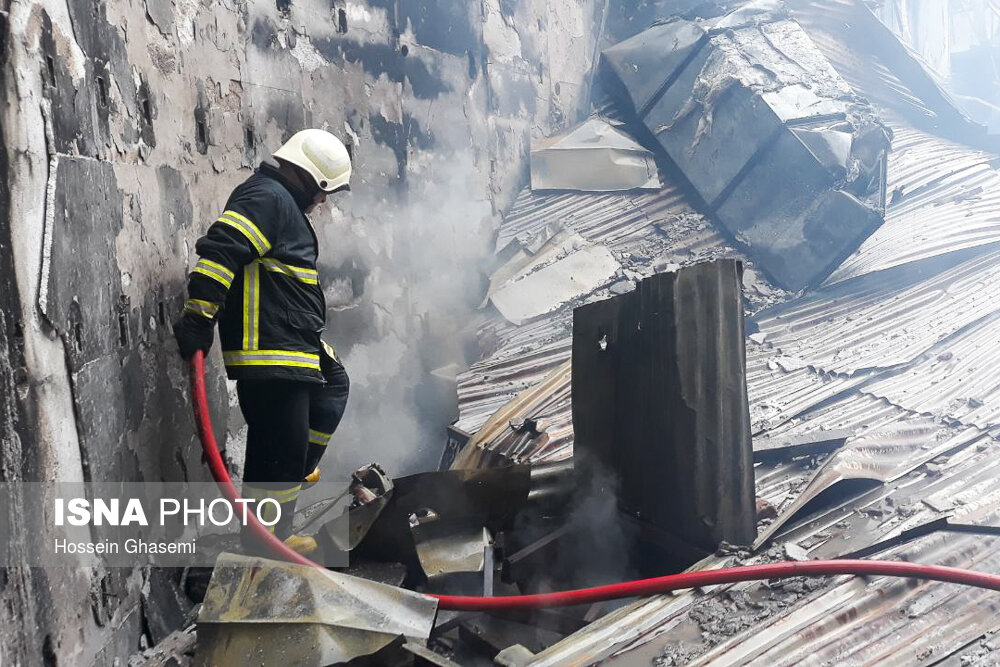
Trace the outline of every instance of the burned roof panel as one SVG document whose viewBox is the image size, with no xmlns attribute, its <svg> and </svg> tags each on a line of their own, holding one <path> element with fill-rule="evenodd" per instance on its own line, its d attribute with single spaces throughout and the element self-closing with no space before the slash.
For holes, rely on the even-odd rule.
<svg viewBox="0 0 1000 667">
<path fill-rule="evenodd" d="M 930 652 L 940 657 L 960 649 L 973 639 L 1000 626 L 992 614 L 979 614 L 973 622 L 966 613 L 987 599 L 983 591 L 932 582 L 914 582 L 885 578 L 838 577 L 821 580 L 734 584 L 647 598 L 623 607 L 535 656 L 532 665 L 583 664 L 633 664 L 640 659 L 679 664 L 755 664 L 759 661 L 792 666 L 817 653 L 838 664 L 836 657 L 857 656 L 858 664 L 869 664 L 878 654 L 910 665 L 915 655 Z M 819 557 L 833 557 L 849 549 L 869 545 L 940 515 L 926 501 L 958 486 L 959 522 L 994 526 L 1000 518 L 1000 488 L 996 471 L 997 444 L 972 443 L 940 465 L 932 477 L 920 468 L 850 504 L 836 506 L 818 515 L 804 527 L 789 534 L 787 539 Z M 895 548 L 881 557 L 992 570 L 1000 567 L 1000 543 L 996 538 L 937 534 Z M 788 558 L 782 547 L 754 558 L 719 555 L 699 564 L 699 569 Z M 871 635 L 872 622 L 884 627 Z M 886 613 L 890 609 L 902 609 L 909 613 Z M 941 633 L 928 628 L 943 627 Z"/>
<path fill-rule="evenodd" d="M 655 27 L 613 48 L 605 74 L 612 79 L 607 90 L 622 89 L 635 115 L 648 129 L 705 202 L 707 209 L 778 285 L 795 290 L 822 280 L 880 224 L 884 198 L 882 177 L 889 140 L 872 107 L 851 90 L 797 23 L 765 10 L 729 16 L 708 33 L 707 42 L 677 41 L 671 36 L 687 23 L 694 32 L 696 25 L 682 20 Z M 661 85 L 647 102 L 650 85 L 627 62 L 652 61 L 678 48 L 677 61 L 651 77 Z M 640 58 L 641 48 L 652 52 Z M 622 60 L 619 47 L 629 55 Z"/>
<path fill-rule="evenodd" d="M 944 422 L 970 425 L 986 430 L 1000 425 L 1000 323 L 995 315 L 957 334 L 941 352 L 927 354 L 902 372 L 866 385 L 863 391 L 919 413 L 932 415 Z"/>
<path fill-rule="evenodd" d="M 706 31 L 696 24 L 688 21 L 675 20 L 656 25 L 603 51 L 601 55 L 601 65 L 614 73 L 616 79 L 621 82 L 634 113 L 642 116 L 668 86 L 663 83 L 677 76 L 691 58 L 697 55 L 708 39 Z"/>
</svg>

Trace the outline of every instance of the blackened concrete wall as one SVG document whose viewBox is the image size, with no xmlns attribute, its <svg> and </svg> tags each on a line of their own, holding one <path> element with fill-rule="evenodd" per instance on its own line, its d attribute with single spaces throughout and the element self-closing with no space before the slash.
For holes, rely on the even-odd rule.
<svg viewBox="0 0 1000 667">
<path fill-rule="evenodd" d="M 398 473 L 434 463 L 448 411 L 427 371 L 463 359 L 462 331 L 481 295 L 477 269 L 489 250 L 494 221 L 524 181 L 528 139 L 563 127 L 585 111 L 594 52 L 604 12 L 604 0 L 391 0 L 349 1 L 59 0 L 43 2 L 0 0 L 3 61 L 0 170 L 0 466 L 5 480 L 206 480 L 189 416 L 186 373 L 175 353 L 168 325 L 178 313 L 195 240 L 218 214 L 229 191 L 292 132 L 307 126 L 325 127 L 350 142 L 356 163 L 353 191 L 314 219 L 321 239 L 321 266 L 330 304 L 329 337 L 340 349 L 355 384 L 348 415 L 335 441 L 331 464 L 345 468 L 376 458 Z M 5 660 L 25 664 L 110 664 L 170 630 L 170 575 L 138 571 L 11 569 L 0 586 L 0 652 Z M 217 423 L 238 426 L 217 357 L 209 380 Z"/>
</svg>

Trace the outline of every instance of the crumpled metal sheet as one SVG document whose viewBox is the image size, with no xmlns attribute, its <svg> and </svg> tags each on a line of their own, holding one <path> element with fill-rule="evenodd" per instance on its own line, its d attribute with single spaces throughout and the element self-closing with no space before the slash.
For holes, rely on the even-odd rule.
<svg viewBox="0 0 1000 667">
<path fill-rule="evenodd" d="M 512 425 L 523 419 L 551 413 L 558 408 L 569 414 L 568 401 L 571 389 L 571 362 L 567 361 L 561 364 L 540 382 L 521 393 L 494 413 L 469 441 L 453 462 L 452 469 L 477 468 L 486 452 L 495 452 L 511 459 L 516 458 L 514 446 L 519 437 Z M 543 434 L 546 442 L 534 442 L 534 448 L 544 447 L 550 436 L 547 428 Z"/>
<path fill-rule="evenodd" d="M 591 118 L 564 132 L 552 137 L 532 142 L 530 153 L 531 190 L 568 190 L 588 192 L 607 192 L 637 189 L 660 189 L 657 167 L 652 153 L 626 134 L 601 118 Z"/>
<path fill-rule="evenodd" d="M 483 572 L 486 562 L 486 549 L 491 548 L 492 541 L 489 533 L 483 526 L 469 525 L 465 522 L 430 520 L 412 528 L 418 558 L 425 575 L 431 580 L 450 574 Z"/>
<path fill-rule="evenodd" d="M 826 460 L 803 490 L 759 536 L 754 544 L 755 549 L 767 544 L 781 528 L 812 500 L 839 483 L 851 480 L 868 480 L 876 486 L 896 479 L 943 453 L 965 446 L 981 437 L 981 432 L 973 428 L 956 432 L 936 424 L 933 419 L 911 417 L 875 428 L 848 439 L 843 446 Z"/>
<path fill-rule="evenodd" d="M 286 664 L 323 666 L 374 653 L 401 636 L 416 640 L 427 640 L 437 612 L 437 601 L 433 598 L 402 589 L 330 571 L 261 558 L 225 553 L 218 560 L 198 618 L 199 645 L 195 664 L 217 667 L 257 664 Z"/>
<path fill-rule="evenodd" d="M 880 224 L 884 200 L 884 165 L 890 137 L 867 102 L 855 95 L 797 23 L 771 11 L 771 2 L 746 12 L 738 9 L 709 31 L 691 21 L 673 20 L 605 50 L 602 59 L 607 88 L 644 124 L 698 192 L 717 221 L 728 230 L 776 283 L 788 289 L 800 289 L 821 281 Z"/>
<path fill-rule="evenodd" d="M 565 303 L 593 291 L 610 280 L 621 266 L 606 246 L 587 246 L 530 273 L 513 280 L 496 290 L 490 298 L 491 302 L 506 319 L 515 324 L 520 324 L 555 310 Z"/>
<path fill-rule="evenodd" d="M 561 224 L 552 224 L 547 226 L 537 234 L 520 241 L 514 241 L 500 254 L 507 260 L 490 275 L 490 283 L 483 306 L 498 291 L 510 283 L 552 263 L 590 244 L 580 235 L 567 229 Z"/>
<path fill-rule="evenodd" d="M 887 178 L 887 206 L 884 224 L 833 272 L 826 282 L 833 283 L 908 263 L 976 248 L 988 253 L 990 244 L 1000 243 L 1000 218 L 995 214 L 1000 207 L 1000 173 L 996 168 L 996 155 L 951 142 L 890 120 L 894 135 L 893 150 L 889 155 Z"/>
<path fill-rule="evenodd" d="M 420 473 L 396 479 L 392 498 L 355 551 L 360 557 L 381 561 L 400 562 L 412 567 L 421 566 L 411 525 L 411 517 L 435 516 L 445 522 L 469 521 L 467 525 L 484 526 L 494 531 L 508 526 L 527 499 L 530 486 L 530 467 L 525 464 L 476 470 L 454 470 Z"/>
</svg>

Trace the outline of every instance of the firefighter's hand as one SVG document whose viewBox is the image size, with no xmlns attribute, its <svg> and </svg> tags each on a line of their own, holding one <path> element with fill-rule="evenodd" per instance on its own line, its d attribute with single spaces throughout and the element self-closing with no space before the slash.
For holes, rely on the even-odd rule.
<svg viewBox="0 0 1000 667">
<path fill-rule="evenodd" d="M 185 313 L 173 326 L 174 335 L 177 341 L 181 357 L 185 360 L 190 360 L 198 350 L 202 350 L 207 355 L 214 341 L 214 321 L 193 313 Z"/>
</svg>

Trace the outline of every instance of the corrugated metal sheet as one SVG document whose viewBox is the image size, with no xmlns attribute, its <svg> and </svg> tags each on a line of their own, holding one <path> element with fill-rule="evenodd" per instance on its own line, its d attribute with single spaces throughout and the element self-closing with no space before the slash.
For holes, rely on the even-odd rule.
<svg viewBox="0 0 1000 667">
<path fill-rule="evenodd" d="M 1000 301 L 995 296 L 1000 288 L 1000 250 L 994 249 L 988 253 L 969 259 L 950 269 L 935 274 L 933 265 L 905 266 L 821 289 L 802 298 L 760 314 L 755 320 L 770 347 L 824 371 L 850 375 L 870 369 L 888 369 L 908 363 L 964 327 L 1000 311 Z"/>
<path fill-rule="evenodd" d="M 863 391 L 915 412 L 932 415 L 945 422 L 972 425 L 985 430 L 995 427 L 1000 421 L 1000 322 L 995 316 L 957 335 L 938 353 L 932 351 L 907 370 L 865 386 Z"/>
<path fill-rule="evenodd" d="M 886 66 L 888 52 L 874 53 L 862 43 L 870 31 L 858 30 L 861 5 L 850 0 L 815 0 L 792 4 L 797 18 L 851 86 L 885 111 L 896 135 L 889 166 L 889 206 L 885 225 L 840 266 L 822 290 L 761 313 L 755 320 L 761 331 L 748 343 L 748 389 L 755 432 L 777 437 L 848 427 L 858 434 L 837 454 L 756 466 L 757 493 L 783 514 L 773 530 L 779 542 L 800 546 L 812 557 L 833 557 L 874 543 L 949 512 L 960 522 L 1000 525 L 1000 446 L 996 441 L 1000 409 L 997 281 L 1000 277 L 1000 188 L 993 154 L 956 144 L 954 135 L 975 136 L 968 126 L 944 139 L 927 133 L 947 123 L 964 123 L 933 89 L 933 81 L 906 64 L 902 75 Z M 1000 630 L 995 595 L 944 584 L 842 577 L 786 595 L 781 585 L 742 584 L 641 600 L 616 611 L 536 656 L 535 665 L 613 663 L 702 664 L 999 664 L 1000 656 L 976 643 L 984 634 Z M 1000 570 L 1000 543 L 994 538 L 934 535 L 887 553 L 886 557 Z M 807 501 L 853 477 L 876 479 L 867 492 L 860 487 L 811 507 Z M 785 557 L 779 546 L 749 562 Z M 732 559 L 715 556 L 699 566 L 717 567 Z M 807 519 L 792 516 L 804 507 L 813 515 Z"/>
<path fill-rule="evenodd" d="M 809 482 L 768 528 L 759 535 L 756 546 L 761 546 L 773 538 L 781 528 L 809 503 L 837 484 L 847 481 L 871 481 L 875 487 L 893 481 L 941 454 L 962 448 L 984 437 L 977 429 L 958 430 L 940 426 L 933 419 L 909 416 L 883 425 L 874 425 L 866 431 L 848 439 L 843 447 L 828 457 Z"/>
<path fill-rule="evenodd" d="M 680 188 L 668 184 L 662 190 L 652 193 L 631 193 L 589 194 L 569 193 L 547 194 L 533 192 L 527 188 L 520 193 L 504 221 L 497 238 L 497 250 L 503 249 L 514 239 L 524 239 L 537 232 L 550 222 L 558 221 L 595 243 L 612 244 L 631 235 L 646 234 L 655 223 L 671 222 L 685 215 L 697 215 Z M 723 240 L 705 220 L 702 228 L 721 244 Z M 685 238 L 686 243 L 698 240 Z M 679 253 L 685 248 L 677 248 Z"/>
<path fill-rule="evenodd" d="M 772 431 L 788 421 L 861 385 L 869 376 L 846 377 L 820 372 L 808 367 L 802 359 L 785 356 L 780 351 L 747 340 L 747 383 L 751 412 L 752 430 L 755 435 L 768 431 Z"/>
<path fill-rule="evenodd" d="M 756 536 L 753 494 L 753 457 L 745 382 L 744 320 L 739 262 L 732 259 L 700 264 L 644 279 L 633 292 L 579 308 L 574 312 L 572 374 L 576 469 L 586 474 L 595 469 L 608 473 L 620 484 L 615 494 L 622 510 L 697 547 L 710 550 L 723 541 L 746 544 Z"/>
<path fill-rule="evenodd" d="M 998 156 L 981 148 L 996 150 L 996 143 L 949 102 L 950 98 L 923 66 L 861 3 L 850 0 L 809 0 L 792 4 L 793 15 L 842 77 L 859 93 L 875 105 L 895 135 L 889 159 L 887 185 L 887 207 L 885 221 L 825 282 L 829 284 L 897 265 L 1000 241 L 1000 178 L 994 168 Z"/>
<path fill-rule="evenodd" d="M 907 263 L 971 248 L 1000 243 L 1000 177 L 995 168 L 997 156 L 962 146 L 897 124 L 893 126 L 895 137 L 889 159 L 887 189 L 889 202 L 883 226 L 874 232 L 827 280 L 828 284 Z"/>
<path fill-rule="evenodd" d="M 781 519 L 760 526 L 774 531 L 775 547 L 739 562 L 784 558 L 783 544 L 795 545 L 814 557 L 833 557 L 862 548 L 951 512 L 956 521 L 1000 525 L 1000 390 L 1000 185 L 994 153 L 958 143 L 975 143 L 974 129 L 952 109 L 931 78 L 891 48 L 869 48 L 877 28 L 862 24 L 871 13 L 854 0 L 803 0 L 790 3 L 796 18 L 848 83 L 881 110 L 896 136 L 888 167 L 888 206 L 885 224 L 836 270 L 822 289 L 757 313 L 747 349 L 747 384 L 754 435 L 787 437 L 845 428 L 856 433 L 839 453 L 755 465 L 756 495 L 777 507 Z M 971 649 L 986 632 L 1000 631 L 997 596 L 955 586 L 883 579 L 836 578 L 817 585 L 743 584 L 639 600 L 616 610 L 535 657 L 536 665 L 591 664 L 598 662 L 681 664 L 699 660 L 713 664 L 977 664 L 1000 664 L 998 653 Z M 736 254 L 684 198 L 680 190 L 669 185 L 661 193 L 600 195 L 522 193 L 499 233 L 498 250 L 559 221 L 591 242 L 607 244 L 630 272 Z M 570 359 L 569 307 L 520 327 L 490 317 L 480 332 L 491 353 L 460 378 L 461 427 L 474 432 L 499 408 Z M 568 381 L 552 384 L 538 422 L 550 425 L 544 437 L 529 437 L 507 423 L 484 450 L 537 460 L 567 457 L 572 450 Z M 897 558 L 1000 570 L 1000 542 L 990 537 L 930 536 L 885 554 Z M 757 303 L 788 299 L 763 283 Z M 737 560 L 735 556 L 713 556 L 698 567 L 718 567 Z M 845 492 L 853 477 L 876 480 Z M 603 290 L 582 301 L 607 297 Z"/>
<path fill-rule="evenodd" d="M 984 633 L 1000 628 L 997 614 L 976 613 L 987 599 L 994 600 L 995 594 L 944 584 L 890 579 L 841 577 L 828 579 L 814 588 L 790 581 L 787 591 L 782 584 L 735 584 L 648 598 L 618 609 L 536 656 L 532 665 L 592 664 L 604 660 L 627 665 L 659 659 L 658 664 L 803 664 L 832 665 L 917 664 L 916 655 L 925 656 L 924 665 L 957 651 Z M 936 496 L 954 496 L 955 521 L 988 525 L 1000 524 L 1000 460 L 997 445 L 973 441 L 956 455 L 939 459 L 941 471 L 932 475 L 919 468 L 854 501 L 833 506 L 783 538 L 806 549 L 811 557 L 831 557 L 874 543 L 941 515 L 931 507 Z M 993 538 L 947 534 L 930 536 L 887 552 L 884 557 L 996 571 L 1000 566 L 1000 542 Z M 732 563 L 732 558 L 716 556 L 698 565 L 704 570 Z M 760 562 L 785 556 L 780 550 L 745 562 Z"/>
</svg>

